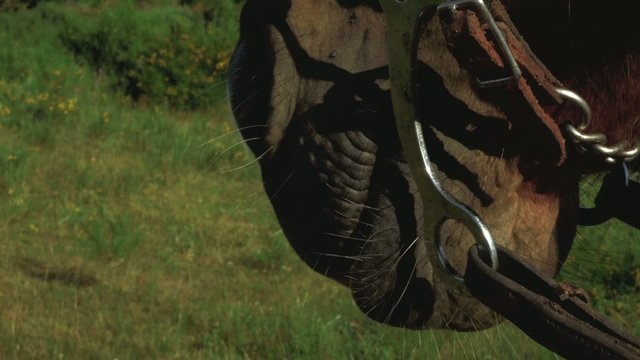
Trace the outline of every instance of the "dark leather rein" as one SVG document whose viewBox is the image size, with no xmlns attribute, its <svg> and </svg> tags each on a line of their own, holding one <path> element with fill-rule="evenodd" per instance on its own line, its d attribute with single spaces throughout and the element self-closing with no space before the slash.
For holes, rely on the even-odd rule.
<svg viewBox="0 0 640 360">
<path fill-rule="evenodd" d="M 420 101 L 415 97 L 414 78 L 419 42 L 431 50 L 427 56 L 438 57 L 443 51 L 452 54 L 463 69 L 461 75 L 439 70 L 449 92 L 461 100 L 490 87 L 491 95 L 485 97 L 516 104 L 518 118 L 524 118 L 534 122 L 553 142 L 551 157 L 560 165 L 566 160 L 565 139 L 574 144 L 579 153 L 587 153 L 619 169 L 606 176 L 593 209 L 580 209 L 580 225 L 596 225 L 614 217 L 640 229 L 640 215 L 631 203 L 640 198 L 640 183 L 630 180 L 626 164 L 636 159 L 640 152 L 640 144 L 621 143 L 609 146 L 603 134 L 587 132 L 591 119 L 591 111 L 588 104 L 577 94 L 564 88 L 532 52 L 511 21 L 500 0 L 407 0 L 380 0 L 387 20 L 391 92 L 397 128 L 406 158 L 419 190 L 425 213 L 430 215 L 424 221 L 424 239 L 431 247 L 429 254 L 434 265 L 434 275 L 452 286 L 464 286 L 480 301 L 515 324 L 534 340 L 566 358 L 585 359 L 605 358 L 640 359 L 640 341 L 615 326 L 588 306 L 584 292 L 570 285 L 559 283 L 535 270 L 506 249 L 496 245 L 486 224 L 471 208 L 459 202 L 444 190 L 436 178 L 422 131 L 422 125 L 416 118 L 416 107 Z M 448 219 L 459 220 L 472 234 L 478 244 L 470 249 L 465 275 L 459 274 L 449 263 L 440 242 L 440 227 Z M 575 105 L 584 116 L 579 125 L 563 124 L 547 112 L 546 105 Z M 421 59 L 438 71 L 441 62 Z M 423 18 L 437 18 L 424 28 Z M 468 91 L 470 82 L 476 91 Z"/>
</svg>

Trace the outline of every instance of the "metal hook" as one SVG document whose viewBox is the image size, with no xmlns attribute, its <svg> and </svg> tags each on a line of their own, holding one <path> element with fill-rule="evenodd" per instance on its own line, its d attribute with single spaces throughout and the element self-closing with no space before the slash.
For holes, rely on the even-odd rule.
<svg viewBox="0 0 640 360">
<path fill-rule="evenodd" d="M 424 218 L 424 238 L 432 247 L 429 252 L 434 270 L 442 280 L 458 286 L 463 286 L 462 277 L 448 262 L 440 241 L 441 225 L 447 220 L 452 219 L 460 221 L 473 235 L 481 250 L 488 255 L 492 268 L 498 268 L 498 257 L 496 245 L 487 226 L 474 211 L 451 196 L 441 185 L 437 179 L 435 170 L 431 163 L 421 124 L 416 118 L 414 91 L 413 85 L 416 56 L 418 20 L 424 10 L 441 4 L 443 0 L 380 0 L 387 22 L 387 32 L 389 55 L 389 70 L 391 85 L 391 93 L 396 125 L 405 156 L 419 191 L 425 214 L 429 214 L 429 218 Z M 472 3 L 486 10 L 483 0 L 473 0 Z M 447 6 L 455 5 L 455 0 L 446 4 Z"/>
<path fill-rule="evenodd" d="M 510 75 L 505 77 L 489 80 L 482 80 L 476 78 L 477 85 L 481 88 L 488 88 L 502 86 L 515 83 L 521 78 L 522 72 L 515 57 L 509 47 L 506 39 L 503 33 L 498 27 L 494 17 L 486 6 L 483 0 L 452 0 L 443 3 L 438 6 L 438 11 L 457 11 L 460 7 L 471 6 L 478 11 L 481 17 L 489 26 L 489 30 L 496 40 L 502 57 L 509 68 Z"/>
</svg>

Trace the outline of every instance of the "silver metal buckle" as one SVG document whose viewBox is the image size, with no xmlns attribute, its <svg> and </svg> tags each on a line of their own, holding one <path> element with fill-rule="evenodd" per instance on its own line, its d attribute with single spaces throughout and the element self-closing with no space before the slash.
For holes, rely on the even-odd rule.
<svg viewBox="0 0 640 360">
<path fill-rule="evenodd" d="M 476 77 L 477 86 L 484 88 L 503 86 L 517 82 L 521 78 L 522 74 L 521 70 L 514 56 L 509 47 L 506 39 L 503 33 L 498 27 L 496 22 L 490 11 L 486 6 L 483 0 L 451 0 L 443 3 L 438 6 L 438 12 L 447 11 L 454 12 L 463 7 L 471 7 L 478 11 L 482 20 L 488 24 L 490 32 L 495 38 L 497 42 L 503 62 L 507 65 L 510 72 L 510 76 L 489 80 L 482 80 Z"/>
<path fill-rule="evenodd" d="M 491 267 L 498 268 L 498 256 L 495 242 L 487 226 L 474 211 L 451 196 L 440 184 L 430 160 L 421 125 L 417 120 L 414 104 L 413 77 L 417 62 L 416 55 L 418 21 L 424 10 L 438 6 L 438 11 L 445 10 L 451 11 L 459 6 L 474 5 L 489 24 L 498 42 L 513 74 L 509 77 L 480 82 L 485 86 L 497 86 L 516 81 L 521 75 L 519 68 L 491 14 L 482 0 L 449 1 L 445 3 L 441 0 L 381 0 L 387 23 L 387 35 L 389 54 L 389 70 L 391 85 L 391 93 L 396 124 L 406 159 L 409 165 L 423 203 L 424 214 L 429 214 L 429 219 L 424 218 L 424 237 L 426 242 L 432 245 L 428 252 L 435 272 L 442 281 L 461 286 L 463 278 L 448 261 L 441 243 L 441 228 L 445 221 L 453 219 L 461 222 L 473 235 L 481 251 L 488 255 Z"/>
</svg>

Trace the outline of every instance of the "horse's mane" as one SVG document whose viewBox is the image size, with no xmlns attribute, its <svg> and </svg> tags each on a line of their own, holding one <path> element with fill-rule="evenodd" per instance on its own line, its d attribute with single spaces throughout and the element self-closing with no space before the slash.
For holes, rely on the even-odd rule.
<svg viewBox="0 0 640 360">
<path fill-rule="evenodd" d="M 593 130 L 607 134 L 611 141 L 618 141 L 622 140 L 637 141 L 640 137 L 640 51 L 637 47 L 626 52 L 621 58 L 604 65 L 598 69 L 585 69 L 583 73 L 575 76 L 565 81 L 568 87 L 576 89 L 591 105 L 593 113 Z"/>
<path fill-rule="evenodd" d="M 570 89 L 578 93 L 590 103 L 593 113 L 593 124 L 587 131 L 601 132 L 607 135 L 610 144 L 623 140 L 636 141 L 640 140 L 640 39 L 637 35 L 637 15 L 640 11 L 640 1 L 622 1 L 620 6 L 603 6 L 601 1 L 593 0 L 540 0 L 536 1 L 504 0 L 514 21 L 534 51 L 559 79 Z M 569 111 L 560 115 L 571 119 L 578 115 Z"/>
</svg>

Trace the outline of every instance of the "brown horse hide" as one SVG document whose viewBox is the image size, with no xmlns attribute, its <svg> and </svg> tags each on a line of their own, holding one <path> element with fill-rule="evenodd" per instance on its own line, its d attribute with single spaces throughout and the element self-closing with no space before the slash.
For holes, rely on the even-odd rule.
<svg viewBox="0 0 640 360">
<path fill-rule="evenodd" d="M 495 325 L 500 319 L 462 288 L 451 287 L 434 272 L 428 253 L 434 251 L 423 238 L 421 223 L 430 216 L 425 212 L 398 139 L 390 98 L 385 20 L 380 4 L 371 0 L 246 0 L 241 19 L 241 36 L 231 63 L 229 86 L 234 115 L 244 137 L 260 162 L 264 185 L 277 217 L 292 248 L 312 269 L 349 287 L 358 306 L 368 316 L 383 323 L 408 328 L 446 328 L 476 330 Z M 431 15 L 422 25 L 415 82 L 420 102 L 418 117 L 423 124 L 427 146 L 441 184 L 457 199 L 473 208 L 485 221 L 498 244 L 508 247 L 537 269 L 551 275 L 558 273 L 575 237 L 580 177 L 589 172 L 601 171 L 604 167 L 575 151 L 559 130 L 564 122 L 579 122 L 579 113 L 567 106 L 543 107 L 552 122 L 545 124 L 510 100 L 502 88 L 487 95 L 475 87 L 463 59 L 454 56 L 447 44 L 440 19 Z M 640 9 L 640 2 L 628 0 L 611 5 L 595 0 L 503 0 L 510 17 L 535 54 L 566 87 L 582 95 L 594 109 L 593 131 L 602 131 L 613 141 L 639 139 L 640 92 L 638 38 L 634 18 Z M 450 261 L 460 272 L 464 271 L 468 250 L 475 241 L 460 223 L 447 222 L 442 229 L 442 241 Z"/>
<path fill-rule="evenodd" d="M 535 53 L 543 62 L 565 85 L 585 98 L 592 108 L 594 121 L 588 131 L 605 133 L 612 144 L 624 140 L 635 143 L 640 137 L 640 39 L 637 24 L 637 17 L 640 12 L 640 2 L 630 1 L 619 2 L 615 4 L 592 0 L 571 1 L 567 0 L 542 0 L 538 1 L 516 0 L 509 0 L 504 2 L 509 9 L 511 17 Z M 575 119 L 578 115 L 569 112 L 558 115 L 562 119 Z"/>
</svg>

